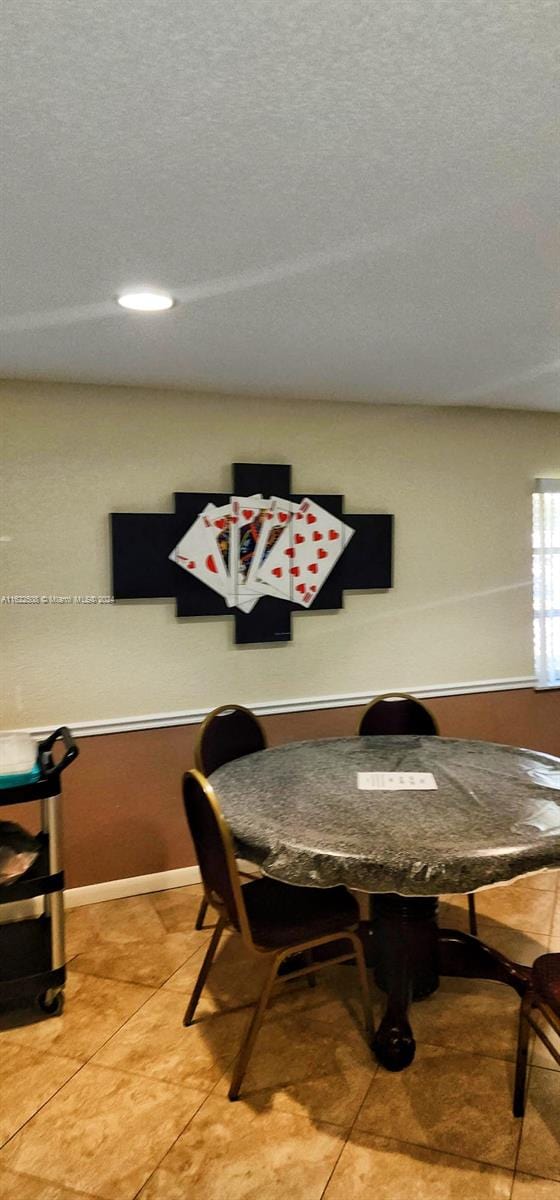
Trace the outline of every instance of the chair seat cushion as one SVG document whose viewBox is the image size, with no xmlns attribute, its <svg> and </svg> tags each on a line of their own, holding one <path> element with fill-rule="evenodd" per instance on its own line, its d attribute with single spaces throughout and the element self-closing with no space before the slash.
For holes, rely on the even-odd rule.
<svg viewBox="0 0 560 1200">
<path fill-rule="evenodd" d="M 552 1009 L 560 1017 L 560 953 L 543 955 L 536 959 L 533 968 L 533 989 Z"/>
<path fill-rule="evenodd" d="M 264 877 L 243 886 L 242 891 L 254 940 L 257 945 L 270 949 L 295 946 L 313 938 L 337 932 L 356 925 L 359 920 L 359 910 L 357 902 L 344 887 L 320 889 L 292 886 Z"/>
</svg>

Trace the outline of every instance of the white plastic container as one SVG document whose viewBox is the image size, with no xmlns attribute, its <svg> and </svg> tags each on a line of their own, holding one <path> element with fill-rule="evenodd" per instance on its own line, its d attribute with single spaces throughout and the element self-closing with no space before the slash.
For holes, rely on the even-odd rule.
<svg viewBox="0 0 560 1200">
<path fill-rule="evenodd" d="M 34 781 L 40 774 L 37 742 L 30 735 L 23 733 L 0 734 L 0 789 L 17 786 Z"/>
</svg>

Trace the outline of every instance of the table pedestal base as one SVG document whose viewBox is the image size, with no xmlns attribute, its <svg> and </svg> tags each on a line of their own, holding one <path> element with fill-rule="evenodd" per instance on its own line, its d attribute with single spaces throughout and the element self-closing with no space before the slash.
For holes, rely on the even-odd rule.
<svg viewBox="0 0 560 1200">
<path fill-rule="evenodd" d="M 393 894 L 378 894 L 370 898 L 370 920 L 361 926 L 368 965 L 373 967 L 376 983 L 387 995 L 386 1011 L 374 1036 L 373 1049 L 378 1061 L 388 1070 L 399 1071 L 411 1064 L 415 1053 L 415 1043 L 408 1016 L 410 1002 L 429 996 L 438 988 L 440 975 L 496 980 L 513 987 L 522 997 L 531 979 L 531 968 L 513 962 L 472 936 L 457 930 L 437 928 L 437 898 L 408 898 Z"/>
</svg>

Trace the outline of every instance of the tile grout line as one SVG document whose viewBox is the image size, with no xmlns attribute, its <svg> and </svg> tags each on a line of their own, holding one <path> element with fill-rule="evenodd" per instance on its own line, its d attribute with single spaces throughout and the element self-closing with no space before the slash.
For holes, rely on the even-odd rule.
<svg viewBox="0 0 560 1200">
<path fill-rule="evenodd" d="M 88 953 L 88 951 L 80 951 L 65 963 L 82 976 L 98 979 L 102 979 L 106 982 L 119 983 L 124 983 L 135 986 L 151 987 L 156 991 L 164 988 L 171 978 L 186 966 L 194 956 L 207 947 L 206 943 L 202 946 L 197 946 L 178 967 L 174 968 L 169 975 L 159 983 L 143 983 L 137 979 L 103 975 L 84 970 L 75 965 L 75 961 L 83 953 Z M 133 942 L 113 943 L 105 942 L 101 939 L 92 946 L 92 951 L 100 947 L 115 948 L 115 950 L 143 945 L 140 940 Z M 173 989 L 167 989 L 174 994 L 179 994 Z M 147 945 L 159 945 L 158 941 Z"/>
<path fill-rule="evenodd" d="M 379 1064 L 377 1064 L 374 1074 L 366 1089 L 362 1100 L 358 1108 L 355 1116 L 349 1127 L 342 1146 L 330 1173 L 326 1184 L 320 1196 L 319 1200 L 326 1200 L 326 1194 L 341 1159 L 343 1153 L 350 1139 L 360 1112 L 370 1091 L 372 1085 L 379 1071 Z M 367 1035 L 364 1035 L 364 1042 L 368 1045 L 373 1059 L 373 1052 L 367 1041 Z"/>
<path fill-rule="evenodd" d="M 545 1071 L 550 1072 L 557 1077 L 560 1073 L 556 1067 L 549 1067 L 540 1063 L 531 1063 L 531 1068 L 537 1071 Z"/>
<path fill-rule="evenodd" d="M 143 1182 L 138 1190 L 134 1195 L 133 1200 L 138 1200 L 142 1192 L 146 1187 L 159 1169 L 167 1156 L 172 1150 L 179 1140 L 184 1134 L 194 1119 L 201 1110 L 209 1096 L 204 1096 L 200 1104 L 179 1133 L 172 1141 L 163 1154 L 161 1158 L 156 1165 Z"/>
<path fill-rule="evenodd" d="M 121 1065 L 115 1066 L 104 1063 L 93 1063 L 94 1056 L 83 1065 L 93 1065 L 96 1069 L 120 1072 L 135 1079 L 141 1079 L 145 1082 L 156 1083 L 160 1083 L 167 1086 L 179 1088 L 184 1087 L 190 1091 L 202 1093 L 203 1088 L 195 1083 L 182 1083 L 180 1084 L 169 1079 L 132 1069 Z M 208 1099 L 213 1093 L 215 1089 L 234 1060 L 235 1054 L 210 1089 L 204 1096 L 204 1100 Z M 122 1027 L 117 1032 L 122 1032 Z"/>
<path fill-rule="evenodd" d="M 515 1162 L 514 1175 L 514 1180 L 518 1172 L 518 1165 L 525 1122 L 525 1113 L 520 1122 L 521 1126 Z M 532 1062 L 528 1062 L 527 1068 L 526 1091 L 526 1099 L 528 1102 L 532 1076 L 535 1068 Z M 539 1176 L 536 1178 L 548 1178 L 544 1176 Z"/>
<path fill-rule="evenodd" d="M 514 1167 L 507 1167 L 485 1159 L 478 1159 L 465 1154 L 459 1154 L 455 1151 L 444 1149 L 425 1144 L 375 1133 L 368 1129 L 358 1126 L 359 1118 L 371 1090 L 382 1067 L 378 1067 L 356 1116 L 351 1128 L 349 1136 L 353 1133 L 355 1128 L 358 1133 L 363 1133 L 386 1140 L 395 1141 L 402 1141 L 403 1144 L 412 1146 L 442 1155 L 446 1155 L 501 1170 L 514 1172 Z M 473 1054 L 472 1057 L 484 1057 Z"/>
<path fill-rule="evenodd" d="M 544 1071 L 550 1071 L 552 1075 L 558 1075 L 558 1071 L 553 1068 L 549 1068 L 529 1062 L 527 1068 L 526 1093 L 526 1101 L 529 1102 L 529 1096 L 532 1079 L 535 1072 Z M 522 1135 L 524 1130 L 525 1120 L 525 1114 L 521 1120 L 521 1126 L 514 1171 L 514 1180 L 518 1173 L 518 1165 L 521 1147 Z M 536 1176 L 532 1172 L 521 1170 L 519 1174 L 526 1174 L 538 1179 L 550 1180 L 554 1181 L 554 1177 L 550 1176 Z"/>
<path fill-rule="evenodd" d="M 515 1170 L 513 1170 L 511 1177 L 511 1184 L 509 1194 L 507 1200 L 512 1200 L 513 1195 L 513 1191 L 515 1184 Z"/>
<path fill-rule="evenodd" d="M 96 1054 L 107 1045 L 116 1034 L 121 1032 L 124 1027 L 153 997 L 159 989 L 153 988 L 151 994 L 143 1000 L 141 1004 L 128 1016 L 125 1019 L 91 1054 L 86 1057 L 85 1061 L 81 1063 L 81 1067 L 88 1065 Z M 14 1042 L 10 1044 L 18 1045 L 22 1049 L 28 1049 L 26 1043 Z M 120 981 L 108 980 L 103 977 L 103 981 L 112 983 Z M 73 1056 L 61 1054 L 61 1057 L 66 1057 L 70 1058 Z M 86 978 L 101 978 L 94 976 L 84 976 Z M 46 1019 L 56 1020 L 56 1016 Z M 45 1054 L 49 1053 L 49 1049 L 45 1049 Z M 128 985 L 131 986 L 142 986 L 140 985 Z"/>
<path fill-rule="evenodd" d="M 76 1078 L 87 1064 L 87 1061 L 79 1064 L 74 1072 L 41 1104 L 37 1107 L 34 1111 L 6 1140 L 0 1147 L 0 1168 L 2 1168 L 1 1156 L 3 1152 L 10 1144 L 14 1138 L 23 1131 L 26 1127 L 63 1089 L 66 1085 Z M 9 1168 L 15 1171 L 14 1167 Z M 44 1052 L 48 1055 L 48 1050 Z M 19 1172 L 21 1175 L 25 1172 Z"/>
<path fill-rule="evenodd" d="M 421 1143 L 417 1143 L 403 1140 L 403 1144 L 416 1147 L 427 1152 L 458 1159 L 464 1161 L 491 1168 L 495 1170 L 505 1171 L 514 1175 L 514 1170 L 513 1166 L 505 1166 L 502 1164 L 483 1159 L 474 1158 L 465 1154 L 461 1155 L 454 1151 L 440 1148 Z M 392 1138 L 387 1138 L 386 1140 L 398 1141 L 400 1139 Z M 357 1131 L 367 1133 L 370 1131 L 364 1130 Z M 381 1136 L 373 1134 L 372 1136 Z"/>
<path fill-rule="evenodd" d="M 58 1186 L 56 1182 L 33 1174 L 28 1171 L 24 1172 L 18 1172 L 12 1167 L 8 1168 L 4 1168 L 0 1166 L 0 1170 L 8 1170 L 21 1177 L 31 1179 L 39 1183 L 48 1185 L 49 1188 Z M 73 1186 L 70 1190 L 75 1192 L 77 1196 L 83 1196 L 85 1200 L 102 1200 L 104 1199 L 90 1192 L 85 1192 L 80 1188 Z"/>
<path fill-rule="evenodd" d="M 347 1133 L 345 1137 L 339 1153 L 337 1156 L 324 1188 L 323 1189 L 318 1200 L 325 1200 L 326 1194 L 347 1144 L 351 1133 L 351 1128 Z"/>
<path fill-rule="evenodd" d="M 537 1175 L 532 1171 L 523 1170 L 519 1173 L 535 1180 L 550 1183 L 557 1183 L 559 1182 L 557 1178 L 550 1176 Z"/>
<path fill-rule="evenodd" d="M 445 1149 L 424 1143 L 419 1143 L 385 1134 L 377 1133 L 362 1127 L 355 1128 L 358 1119 L 357 1117 L 348 1136 L 350 1137 L 355 1130 L 357 1134 L 363 1134 L 381 1141 L 388 1141 L 400 1145 L 414 1148 L 432 1154 L 450 1158 L 490 1168 L 494 1170 L 507 1172 L 513 1176 L 514 1170 L 513 1166 L 508 1166 L 487 1160 L 474 1158 L 466 1154 L 460 1154 L 453 1150 Z M 547 1178 L 539 1176 L 536 1178 Z"/>
<path fill-rule="evenodd" d="M 94 1063 L 92 1058 L 82 1065 L 84 1066 L 91 1065 L 97 1070 L 105 1072 L 113 1072 L 122 1074 L 136 1080 L 140 1079 L 145 1083 L 161 1084 L 164 1086 L 178 1089 L 185 1088 L 190 1092 L 192 1091 L 201 1095 L 203 1094 L 203 1089 L 194 1085 L 177 1083 L 166 1078 L 164 1079 L 154 1075 L 144 1074 L 126 1067 L 109 1065 L 105 1063 Z M 206 1100 L 211 1093 L 209 1093 L 203 1095 L 203 1100 Z"/>
<path fill-rule="evenodd" d="M 135 1012 L 131 1014 L 129 1018 L 97 1049 L 88 1061 L 89 1063 L 102 1050 L 104 1049 L 113 1038 L 123 1030 L 130 1021 L 140 1013 L 145 1004 L 152 1000 L 158 992 L 162 992 L 166 995 L 176 996 L 180 992 L 164 988 L 167 981 L 156 987 L 152 993 Z M 235 1052 L 234 1052 L 215 1082 L 207 1093 L 203 1097 L 201 1104 L 193 1115 L 186 1124 L 185 1129 L 187 1128 L 191 1121 L 206 1101 L 214 1092 L 226 1072 L 231 1066 L 235 1058 Z M 157 1076 L 150 1075 L 139 1071 L 134 1071 L 127 1067 L 120 1065 L 117 1069 L 134 1078 L 138 1078 L 151 1081 L 155 1080 L 161 1082 L 168 1083 L 172 1086 L 180 1086 L 169 1080 L 159 1080 Z M 218 1011 L 209 1013 L 203 1020 L 211 1019 L 225 1015 L 228 1015 L 230 1011 L 239 1011 L 239 1009 L 235 1010 Z M 201 1090 L 194 1083 L 192 1087 L 193 1092 Z M 194 954 L 199 953 L 201 946 L 194 951 Z M 102 1067 L 105 1064 L 94 1064 Z M 189 1083 L 183 1086 L 189 1087 Z M 188 958 L 186 962 L 191 961 Z M 242 1007 L 251 1007 L 249 1005 Z M 177 970 L 183 969 L 179 967 Z M 176 973 L 172 971 L 172 975 Z M 142 1186 L 144 1188 L 145 1182 Z"/>
</svg>

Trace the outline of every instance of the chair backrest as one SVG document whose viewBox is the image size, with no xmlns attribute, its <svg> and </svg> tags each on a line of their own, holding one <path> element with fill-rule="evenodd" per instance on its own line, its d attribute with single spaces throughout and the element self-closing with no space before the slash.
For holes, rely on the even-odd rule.
<svg viewBox="0 0 560 1200">
<path fill-rule="evenodd" d="M 183 775 L 183 799 L 186 816 L 199 864 L 206 897 L 223 915 L 231 926 L 240 932 L 246 940 L 252 941 L 235 858 L 232 838 L 213 789 L 208 781 L 198 770 L 194 769 Z"/>
<path fill-rule="evenodd" d="M 427 708 L 413 697 L 403 693 L 394 693 L 380 696 L 372 701 L 361 718 L 358 729 L 360 735 L 414 734 L 423 735 L 436 735 L 440 732 L 436 721 Z"/>
<path fill-rule="evenodd" d="M 224 764 L 246 755 L 266 749 L 267 744 L 265 735 L 261 725 L 257 718 L 250 710 L 239 705 L 230 704 L 218 707 L 206 717 L 201 727 L 194 754 L 196 768 L 207 776 Z"/>
</svg>

